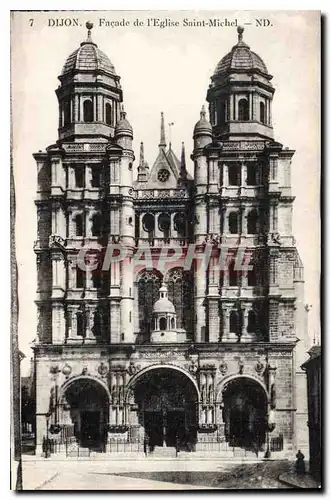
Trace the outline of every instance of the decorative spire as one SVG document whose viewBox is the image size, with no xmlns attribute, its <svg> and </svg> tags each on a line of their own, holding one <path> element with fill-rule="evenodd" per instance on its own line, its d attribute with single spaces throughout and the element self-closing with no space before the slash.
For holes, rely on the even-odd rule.
<svg viewBox="0 0 331 500">
<path fill-rule="evenodd" d="M 201 108 L 200 116 L 201 120 L 204 120 L 206 118 L 206 114 L 205 107 L 206 106 L 202 105 L 202 110 Z"/>
<path fill-rule="evenodd" d="M 137 168 L 144 168 L 144 163 L 145 165 L 144 158 L 144 145 L 142 141 L 140 144 L 140 154 L 139 167 Z"/>
<path fill-rule="evenodd" d="M 161 148 L 165 148 L 166 146 L 165 132 L 164 121 L 164 115 L 162 111 L 161 114 L 161 125 L 160 142 L 159 147 Z"/>
<path fill-rule="evenodd" d="M 186 165 L 185 150 L 185 146 L 183 141 L 182 143 L 181 157 L 180 176 L 181 180 L 186 180 L 187 176 Z"/>
<path fill-rule="evenodd" d="M 142 141 L 140 144 L 140 156 L 138 168 L 138 172 L 137 181 L 140 182 L 146 182 L 147 180 L 148 163 L 144 160 L 144 145 Z"/>
</svg>

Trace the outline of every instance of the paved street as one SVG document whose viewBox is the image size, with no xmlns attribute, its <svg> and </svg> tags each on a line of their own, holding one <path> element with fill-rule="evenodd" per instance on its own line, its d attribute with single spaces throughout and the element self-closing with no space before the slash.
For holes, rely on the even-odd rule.
<svg viewBox="0 0 331 500">
<path fill-rule="evenodd" d="M 178 460 L 174 459 L 158 460 L 142 458 L 138 460 L 130 460 L 120 459 L 115 461 L 75 459 L 71 460 L 34 460 L 31 456 L 23 462 L 23 490 L 164 490 L 212 489 L 273 488 L 286 489 L 286 485 L 278 481 L 279 474 L 288 471 L 291 465 L 287 462 L 277 462 L 241 463 L 240 461 L 228 463 L 217 460 Z"/>
</svg>

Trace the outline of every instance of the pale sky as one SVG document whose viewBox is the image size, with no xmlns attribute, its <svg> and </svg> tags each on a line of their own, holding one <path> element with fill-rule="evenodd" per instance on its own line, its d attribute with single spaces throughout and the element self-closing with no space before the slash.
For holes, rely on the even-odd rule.
<svg viewBox="0 0 331 500">
<path fill-rule="evenodd" d="M 134 152 L 138 160 L 140 140 L 145 144 L 145 158 L 151 167 L 157 155 L 160 129 L 160 111 L 165 113 L 165 123 L 174 122 L 171 139 L 174 150 L 179 158 L 181 142 L 185 142 L 187 167 L 192 171 L 190 156 L 193 148 L 192 133 L 205 97 L 211 76 L 218 62 L 237 41 L 236 27 L 182 27 L 183 19 L 198 20 L 214 18 L 231 21 L 238 19 L 238 24 L 253 23 L 245 26 L 244 41 L 261 56 L 273 78 L 272 82 L 276 90 L 272 110 L 275 139 L 296 152 L 292 164 L 292 191 L 295 198 L 293 216 L 293 232 L 305 269 L 305 301 L 313 306 L 309 315 L 309 331 L 311 338 L 319 332 L 320 240 L 320 52 L 319 13 L 311 11 L 301 12 L 271 11 L 267 12 L 195 11 L 67 12 L 15 13 L 12 25 L 12 81 L 13 151 L 17 212 L 17 255 L 19 278 L 19 328 L 20 348 L 27 357 L 23 363 L 23 374 L 27 370 L 32 352 L 28 345 L 36 336 L 36 261 L 32 245 L 36 237 L 36 164 L 31 154 L 57 141 L 58 108 L 55 90 L 59 83 L 57 78 L 68 55 L 75 50 L 86 37 L 85 21 L 93 21 L 92 40 L 107 54 L 121 78 L 125 108 L 134 132 Z M 145 23 L 149 17 L 181 22 L 179 27 L 134 27 L 136 18 Z M 77 19 L 82 26 L 62 27 L 48 27 L 49 19 L 62 18 Z M 124 19 L 130 21 L 130 26 L 113 28 L 99 25 L 102 18 L 111 21 Z M 271 25 L 263 28 L 256 26 L 256 19 L 269 19 Z"/>
</svg>

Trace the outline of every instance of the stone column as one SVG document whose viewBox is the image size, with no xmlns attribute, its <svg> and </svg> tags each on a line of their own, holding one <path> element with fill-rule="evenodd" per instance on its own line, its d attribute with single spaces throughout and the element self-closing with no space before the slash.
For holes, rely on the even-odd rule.
<svg viewBox="0 0 331 500">
<path fill-rule="evenodd" d="M 206 291 L 206 274 L 201 270 L 197 267 L 195 270 L 195 282 L 196 286 L 195 301 L 196 320 L 195 337 L 195 342 L 201 342 L 204 340 L 206 324 L 206 312 L 204 303 L 205 299 Z"/>
<path fill-rule="evenodd" d="M 247 165 L 243 162 L 241 162 L 241 185 L 242 187 L 246 187 L 247 185 Z"/>
<path fill-rule="evenodd" d="M 134 316 L 133 285 L 133 255 L 126 257 L 126 259 L 120 263 L 121 275 L 121 301 L 120 305 L 121 317 L 121 331 L 124 342 L 134 343 Z"/>
</svg>

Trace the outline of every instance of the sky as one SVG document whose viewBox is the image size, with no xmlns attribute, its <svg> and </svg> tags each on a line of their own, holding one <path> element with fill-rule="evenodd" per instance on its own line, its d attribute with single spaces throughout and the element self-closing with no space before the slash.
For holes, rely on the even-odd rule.
<svg viewBox="0 0 331 500">
<path fill-rule="evenodd" d="M 305 269 L 305 300 L 312 306 L 309 315 L 309 335 L 319 337 L 320 236 L 320 53 L 319 14 L 313 11 L 238 11 L 139 11 L 63 12 L 16 12 L 12 18 L 11 33 L 11 66 L 13 157 L 16 195 L 16 222 L 17 256 L 19 279 L 19 336 L 20 348 L 27 357 L 22 363 L 23 374 L 27 371 L 32 354 L 29 345 L 36 336 L 36 261 L 32 245 L 36 237 L 36 166 L 32 154 L 57 141 L 58 108 L 55 90 L 59 84 L 58 76 L 66 59 L 86 37 L 85 21 L 93 21 L 92 40 L 107 54 L 121 78 L 125 108 L 134 132 L 134 148 L 137 165 L 140 141 L 144 142 L 146 159 L 151 167 L 157 155 L 160 131 L 160 112 L 164 111 L 167 135 L 169 139 L 168 123 L 174 122 L 171 132 L 172 147 L 179 158 L 182 140 L 185 144 L 187 166 L 192 173 L 190 155 L 193 148 L 192 133 L 205 99 L 211 76 L 218 62 L 237 41 L 236 26 L 204 27 L 183 26 L 185 19 L 192 22 L 217 18 L 222 23 L 245 25 L 244 41 L 262 57 L 272 75 L 275 92 L 272 111 L 275 139 L 296 152 L 292 162 L 292 193 L 296 198 L 293 211 L 293 232 Z M 178 22 L 179 26 L 160 27 L 158 21 L 149 21 L 154 26 L 148 26 L 148 19 L 170 20 L 167 24 Z M 62 18 L 71 20 L 71 26 L 58 26 Z M 107 22 L 118 21 L 125 25 L 116 27 L 106 26 Z M 257 25 L 256 19 L 267 19 L 265 28 Z M 74 18 L 80 26 L 74 26 Z"/>
</svg>

